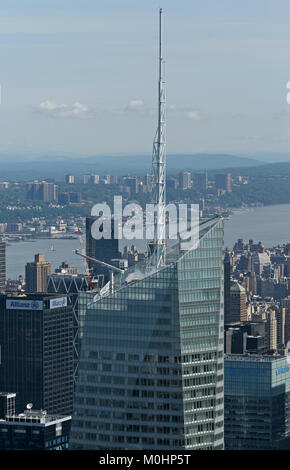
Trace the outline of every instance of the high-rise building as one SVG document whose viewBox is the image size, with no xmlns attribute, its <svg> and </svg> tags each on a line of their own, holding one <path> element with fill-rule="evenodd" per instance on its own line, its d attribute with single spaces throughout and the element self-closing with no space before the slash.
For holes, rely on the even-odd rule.
<svg viewBox="0 0 290 470">
<path fill-rule="evenodd" d="M 208 181 L 207 172 L 203 173 L 196 173 L 194 176 L 195 187 L 199 190 L 202 191 L 206 191 L 208 186 Z"/>
<path fill-rule="evenodd" d="M 90 176 L 92 175 L 86 174 L 84 175 L 83 176 L 83 184 L 88 184 L 90 181 Z"/>
<path fill-rule="evenodd" d="M 180 189 L 185 190 L 190 188 L 192 184 L 191 178 L 191 174 L 189 171 L 183 170 L 179 173 L 179 185 Z"/>
<path fill-rule="evenodd" d="M 281 306 L 277 309 L 276 313 L 277 325 L 277 344 L 278 348 L 282 348 L 282 347 L 286 346 L 286 340 L 285 342 L 286 336 L 286 308 Z"/>
<path fill-rule="evenodd" d="M 142 261 L 126 271 L 121 277 L 115 276 L 115 290 L 112 294 L 106 288 L 88 304 L 82 342 L 70 443 L 71 449 L 223 449 L 223 232 L 223 221 L 219 219 L 201 226 L 198 248 L 182 251 L 179 244 L 166 249 L 164 266 L 157 268 L 149 265 L 147 260 Z"/>
<path fill-rule="evenodd" d="M 45 256 L 42 254 L 36 254 L 34 262 L 28 262 L 25 267 L 26 287 L 26 292 L 45 292 L 46 290 L 47 277 L 51 274 L 51 263 L 45 260 Z"/>
<path fill-rule="evenodd" d="M 153 186 L 153 175 L 148 173 L 146 173 L 144 180 L 148 192 L 152 192 Z"/>
<path fill-rule="evenodd" d="M 111 238 L 108 239 L 102 238 L 98 240 L 93 237 L 91 232 L 92 226 L 97 217 L 91 216 L 86 218 L 86 255 L 101 261 L 111 264 L 111 259 L 118 259 L 122 257 L 119 248 L 119 240 L 114 237 L 114 221 L 112 217 L 111 224 Z M 87 260 L 89 268 L 95 275 L 103 274 L 106 282 L 109 278 L 109 272 L 107 268 L 95 263 L 89 259 Z"/>
<path fill-rule="evenodd" d="M 73 184 L 75 183 L 75 179 L 74 175 L 67 174 L 66 176 L 65 174 L 65 182 L 68 184 Z"/>
<path fill-rule="evenodd" d="M 32 402 L 37 409 L 45 409 L 50 414 L 71 415 L 73 402 L 73 375 L 74 369 L 73 334 L 73 310 L 66 295 L 50 294 L 7 295 L 3 294 L 0 297 L 0 339 L 1 351 L 0 374 L 0 390 L 10 390 L 17 393 L 17 412 L 23 411 L 28 403 Z"/>
<path fill-rule="evenodd" d="M 97 174 L 91 174 L 89 180 L 90 183 L 95 184 L 99 184 L 99 175 Z"/>
<path fill-rule="evenodd" d="M 226 322 L 234 322 L 247 321 L 248 317 L 247 312 L 247 296 L 244 287 L 240 285 L 236 280 L 230 288 L 230 320 Z"/>
<path fill-rule="evenodd" d="M 288 297 L 282 300 L 281 304 L 282 308 L 285 308 L 285 343 L 286 345 L 289 340 L 290 342 L 290 296 L 288 296 Z"/>
<path fill-rule="evenodd" d="M 230 192 L 231 192 L 231 174 L 229 173 L 225 173 L 227 174 L 216 174 L 215 179 L 216 184 L 216 188 L 220 190 L 224 190 Z"/>
<path fill-rule="evenodd" d="M 232 320 L 231 315 L 231 296 L 230 291 L 231 285 L 230 287 L 231 279 L 231 266 L 230 257 L 228 252 L 225 252 L 224 261 L 224 322 L 229 324 Z"/>
<path fill-rule="evenodd" d="M 69 271 L 65 272 L 65 269 L 71 269 L 69 268 L 62 268 L 56 273 L 48 276 L 47 285 L 47 292 L 50 293 L 64 294 L 69 298 L 69 302 L 73 310 L 73 327 L 74 373 L 74 382 L 76 381 L 78 368 L 80 349 L 80 345 L 85 317 L 86 306 L 89 301 L 91 301 L 95 294 L 94 292 L 90 292 L 90 287 L 88 277 L 87 275 L 70 273 Z M 62 263 L 63 267 L 66 263 Z"/>
<path fill-rule="evenodd" d="M 255 450 L 290 449 L 290 368 L 287 357 L 258 355 L 227 355 L 225 359 L 225 440 L 225 450 Z"/>
<path fill-rule="evenodd" d="M 270 310 L 267 315 L 267 346 L 268 350 L 272 350 L 276 351 L 277 349 L 277 325 L 276 314 L 275 310 Z"/>
<path fill-rule="evenodd" d="M 225 353 L 228 354 L 242 354 L 246 351 L 247 345 L 247 332 L 237 326 L 238 327 L 230 327 L 230 326 L 225 329 Z"/>
<path fill-rule="evenodd" d="M 41 200 L 44 202 L 50 202 L 57 201 L 58 197 L 58 189 L 57 185 L 53 182 L 45 181 L 40 182 L 36 180 L 26 184 L 26 198 L 34 200 Z"/>
<path fill-rule="evenodd" d="M 138 177 L 125 177 L 123 180 L 125 186 L 129 187 L 130 189 L 130 194 L 132 195 L 138 193 Z"/>
<path fill-rule="evenodd" d="M 0 239 L 0 292 L 5 292 L 6 274 L 6 244 L 4 240 Z"/>
</svg>

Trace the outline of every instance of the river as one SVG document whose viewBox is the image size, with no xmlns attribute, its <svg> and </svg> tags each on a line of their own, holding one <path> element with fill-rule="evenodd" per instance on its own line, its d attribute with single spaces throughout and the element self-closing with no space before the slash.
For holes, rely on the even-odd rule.
<svg viewBox="0 0 290 470">
<path fill-rule="evenodd" d="M 283 243 L 290 242 L 290 204 L 236 210 L 225 223 L 225 247 L 232 248 L 235 241 L 239 238 L 246 240 L 252 239 L 257 242 L 262 241 L 267 248 Z M 46 260 L 51 261 L 53 271 L 60 265 L 62 261 L 66 261 L 72 266 L 78 267 L 80 272 L 84 272 L 84 266 L 82 258 L 73 253 L 75 249 L 80 249 L 79 239 L 58 239 L 39 239 L 35 241 L 23 242 L 14 242 L 8 245 L 6 249 L 6 278 L 16 279 L 20 275 L 25 276 L 25 264 L 29 261 L 33 261 L 35 253 L 44 253 Z M 53 244 L 55 251 L 51 251 L 51 244 Z M 140 242 L 136 242 L 137 249 Z"/>
</svg>

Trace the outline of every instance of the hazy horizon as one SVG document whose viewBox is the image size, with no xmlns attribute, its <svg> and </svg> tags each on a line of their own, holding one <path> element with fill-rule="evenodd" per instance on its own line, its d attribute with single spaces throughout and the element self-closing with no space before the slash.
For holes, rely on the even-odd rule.
<svg viewBox="0 0 290 470">
<path fill-rule="evenodd" d="M 160 4 L 154 0 L 144 2 L 108 0 L 64 0 L 60 2 L 56 0 L 2 0 L 1 5 L 1 34 L 0 57 L 1 61 L 0 154 L 76 155 L 150 154 L 157 121 L 158 37 L 158 11 Z M 256 0 L 233 4 L 232 0 L 195 0 L 184 0 L 181 4 L 168 0 L 164 5 L 164 43 L 167 84 L 167 153 L 218 153 L 248 156 L 263 152 L 286 153 L 290 147 L 290 118 L 286 85 L 290 78 L 290 69 L 287 58 L 290 50 L 290 4 L 285 0 Z"/>
</svg>

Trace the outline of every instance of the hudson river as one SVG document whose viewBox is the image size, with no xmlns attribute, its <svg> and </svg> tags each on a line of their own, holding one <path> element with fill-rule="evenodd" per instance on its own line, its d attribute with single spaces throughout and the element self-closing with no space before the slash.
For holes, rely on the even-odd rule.
<svg viewBox="0 0 290 470">
<path fill-rule="evenodd" d="M 269 206 L 248 209 L 236 210 L 232 216 L 225 223 L 225 247 L 232 248 L 234 243 L 238 238 L 242 238 L 247 241 L 252 238 L 255 242 L 262 241 L 266 248 L 285 243 L 290 241 L 290 204 Z M 8 245 L 6 251 L 6 278 L 16 279 L 20 275 L 25 276 L 25 264 L 29 261 L 33 261 L 35 253 L 43 253 L 46 259 L 52 263 L 53 270 L 60 265 L 62 261 L 67 261 L 71 266 L 75 266 L 79 268 L 79 272 L 84 272 L 84 267 L 82 258 L 74 254 L 73 250 L 80 249 L 79 239 L 40 239 L 36 241 L 26 242 L 16 242 Z M 51 251 L 52 243 L 55 251 Z M 140 241 L 135 244 L 140 247 Z M 131 245 L 133 241 L 127 245 Z"/>
</svg>

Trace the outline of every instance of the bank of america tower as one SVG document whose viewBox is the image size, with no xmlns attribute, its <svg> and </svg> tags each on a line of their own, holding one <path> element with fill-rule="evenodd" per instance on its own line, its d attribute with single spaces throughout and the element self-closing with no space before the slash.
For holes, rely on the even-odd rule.
<svg viewBox="0 0 290 470">
<path fill-rule="evenodd" d="M 180 450 L 185 449 L 216 450 L 224 448 L 223 361 L 223 245 L 224 235 L 222 218 L 216 218 L 200 221 L 198 243 L 184 249 L 180 240 L 170 246 L 164 241 L 165 169 L 165 118 L 164 81 L 162 71 L 162 53 L 160 40 L 159 120 L 153 155 L 156 200 L 159 210 L 151 255 L 124 272 L 115 274 L 113 284 L 112 278 L 87 306 L 81 349 L 78 380 L 76 387 L 70 444 L 70 449 L 99 450 L 129 449 L 158 450 Z M 161 14 L 160 10 L 160 38 L 161 34 Z"/>
</svg>

